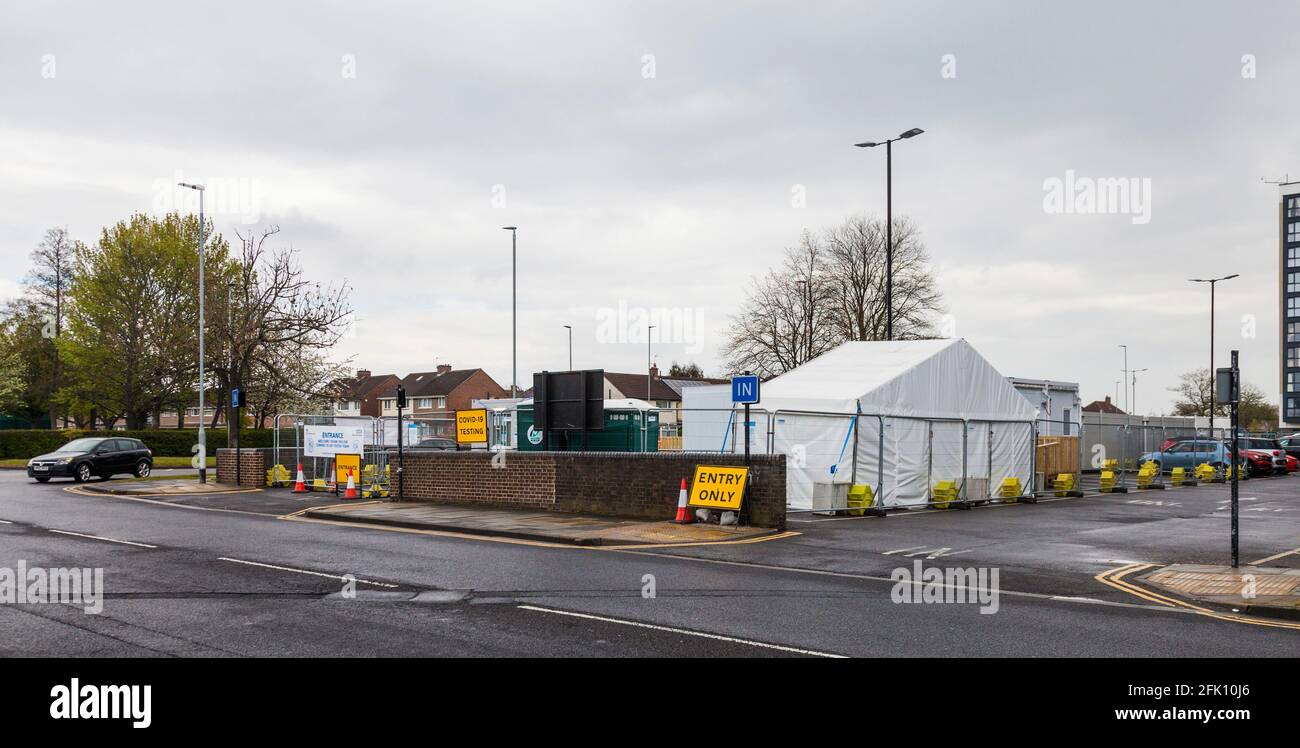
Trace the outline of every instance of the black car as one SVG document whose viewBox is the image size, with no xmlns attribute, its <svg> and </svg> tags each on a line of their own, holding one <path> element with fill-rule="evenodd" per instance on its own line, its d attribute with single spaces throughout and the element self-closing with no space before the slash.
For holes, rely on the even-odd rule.
<svg viewBox="0 0 1300 748">
<path fill-rule="evenodd" d="M 1286 453 L 1291 456 L 1300 459 L 1300 434 L 1292 434 L 1281 437 L 1278 441 Z"/>
<path fill-rule="evenodd" d="M 412 445 L 413 449 L 422 450 L 449 451 L 454 451 L 460 449 L 460 445 L 455 441 L 449 438 L 439 437 L 428 437 L 420 440 L 417 444 Z"/>
<path fill-rule="evenodd" d="M 152 468 L 152 452 L 139 440 L 130 438 L 108 437 L 75 439 L 53 452 L 32 458 L 27 465 L 27 475 L 39 482 L 45 483 L 52 477 L 71 477 L 78 482 L 86 482 L 94 475 L 106 480 L 115 474 L 129 473 L 141 478 L 149 476 Z"/>
</svg>

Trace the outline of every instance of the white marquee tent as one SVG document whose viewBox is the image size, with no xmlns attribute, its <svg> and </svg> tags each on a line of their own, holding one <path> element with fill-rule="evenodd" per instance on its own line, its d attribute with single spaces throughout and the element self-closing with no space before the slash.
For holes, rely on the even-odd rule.
<svg viewBox="0 0 1300 748">
<path fill-rule="evenodd" d="M 1032 487 L 1033 429 L 1036 409 L 964 339 L 910 341 L 849 342 L 762 385 L 761 398 L 750 419 L 752 452 L 767 453 L 769 425 L 773 452 L 787 454 L 788 504 L 793 508 L 812 509 L 814 494 L 834 493 L 834 489 L 816 484 L 871 484 L 882 506 L 918 506 L 928 503 L 932 486 L 940 480 L 966 481 L 964 497 L 974 500 L 989 497 L 1006 477 L 1017 476 L 1026 489 Z M 739 406 L 733 414 L 728 385 L 686 388 L 683 393 L 683 450 L 742 451 L 743 434 Z M 854 428 L 854 412 L 862 413 Z"/>
</svg>

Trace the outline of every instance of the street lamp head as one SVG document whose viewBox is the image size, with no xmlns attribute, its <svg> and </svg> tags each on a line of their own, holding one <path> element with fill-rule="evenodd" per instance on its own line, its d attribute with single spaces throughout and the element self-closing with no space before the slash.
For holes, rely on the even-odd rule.
<svg viewBox="0 0 1300 748">
<path fill-rule="evenodd" d="M 924 130 L 917 128 L 912 128 L 900 134 L 899 138 L 903 138 L 905 139 L 914 137 L 923 133 Z"/>
<path fill-rule="evenodd" d="M 855 144 L 856 147 L 865 148 L 870 148 L 875 147 L 880 144 L 876 142 L 863 142 Z"/>
<path fill-rule="evenodd" d="M 191 183 L 184 183 L 182 182 L 177 185 L 187 188 L 196 190 L 201 192 L 205 190 L 205 187 L 202 185 Z"/>
<path fill-rule="evenodd" d="M 1226 276 L 1220 280 L 1227 280 L 1239 277 L 1239 274 L 1233 274 Z"/>
<path fill-rule="evenodd" d="M 570 325 L 563 325 L 564 328 L 572 330 L 572 326 Z"/>
<path fill-rule="evenodd" d="M 504 230 L 516 231 L 518 227 L 512 226 L 506 226 L 501 228 Z"/>
</svg>

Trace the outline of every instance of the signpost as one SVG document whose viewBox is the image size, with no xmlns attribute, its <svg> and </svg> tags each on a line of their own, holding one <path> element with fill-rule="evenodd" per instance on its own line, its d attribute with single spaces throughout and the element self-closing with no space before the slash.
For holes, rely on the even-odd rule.
<svg viewBox="0 0 1300 748">
<path fill-rule="evenodd" d="M 236 475 L 236 486 L 242 485 L 241 476 L 241 465 L 242 461 L 240 449 L 240 438 L 239 429 L 242 418 L 242 408 L 245 404 L 245 393 L 241 388 L 232 388 L 231 393 L 231 416 L 229 420 L 229 425 L 235 451 Z"/>
<path fill-rule="evenodd" d="M 1238 362 L 1238 351 L 1234 349 L 1231 353 L 1231 367 L 1216 369 L 1215 386 L 1215 394 L 1219 402 L 1230 405 L 1231 444 L 1231 462 L 1232 466 L 1230 495 L 1231 499 L 1231 566 L 1236 569 L 1239 565 L 1239 475 L 1242 465 L 1239 454 L 1239 410 L 1240 376 Z"/>
<path fill-rule="evenodd" d="M 403 472 L 404 462 L 402 428 L 403 410 L 406 405 L 406 392 L 403 386 L 399 384 L 396 389 L 396 403 L 398 414 L 398 466 L 397 471 L 398 489 L 396 499 L 401 502 L 404 492 Z"/>
<path fill-rule="evenodd" d="M 747 370 L 744 375 L 732 377 L 731 383 L 732 403 L 744 405 L 745 460 L 747 467 L 750 463 L 750 405 L 760 402 L 760 389 L 761 385 L 759 376 L 750 374 Z"/>
<path fill-rule="evenodd" d="M 486 444 L 488 440 L 487 411 L 484 407 L 479 409 L 459 410 L 455 411 L 456 440 L 458 444 Z"/>
</svg>

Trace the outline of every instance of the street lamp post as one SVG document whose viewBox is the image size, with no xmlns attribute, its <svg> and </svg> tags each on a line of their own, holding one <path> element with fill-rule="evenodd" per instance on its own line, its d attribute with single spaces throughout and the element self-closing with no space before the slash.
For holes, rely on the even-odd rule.
<svg viewBox="0 0 1300 748">
<path fill-rule="evenodd" d="M 1215 375 L 1214 358 L 1214 339 L 1215 331 L 1214 327 L 1215 311 L 1215 289 L 1217 282 L 1236 278 L 1240 274 L 1233 274 L 1222 277 L 1207 279 L 1189 279 L 1189 282 L 1209 283 L 1211 292 L 1210 297 L 1210 339 L 1209 396 L 1210 400 L 1209 407 L 1209 438 L 1213 440 L 1214 436 L 1213 428 L 1214 424 L 1215 395 L 1213 379 Z"/>
<path fill-rule="evenodd" d="M 234 364 L 233 306 L 233 281 L 227 281 L 227 296 L 228 322 L 227 333 L 229 341 L 227 378 L 228 390 L 233 389 L 235 385 Z M 232 446 L 232 437 L 231 418 L 227 417 L 227 426 L 228 448 Z M 240 463 L 237 458 L 236 463 Z"/>
<path fill-rule="evenodd" d="M 650 369 L 652 364 L 651 349 L 651 331 L 657 326 L 651 325 L 647 329 L 647 403 L 651 403 L 651 378 Z"/>
<path fill-rule="evenodd" d="M 205 340 L 204 336 L 205 318 L 205 282 L 204 275 L 205 265 L 204 258 L 205 230 L 203 200 L 205 188 L 203 185 L 188 183 L 178 183 L 178 185 L 199 192 L 199 216 L 200 220 L 198 253 L 199 257 L 199 288 L 198 292 L 199 312 L 198 336 L 199 356 L 199 373 L 198 438 L 200 463 L 199 470 L 199 483 L 206 483 L 206 439 L 204 425 L 205 412 L 204 405 L 205 379 L 204 375 L 205 359 Z"/>
<path fill-rule="evenodd" d="M 517 226 L 507 226 L 502 229 L 511 231 L 512 235 L 512 365 L 511 398 L 517 397 L 517 276 L 516 270 L 517 266 L 516 258 L 517 254 Z"/>
<path fill-rule="evenodd" d="M 573 371 L 573 360 L 572 335 L 573 329 L 571 325 L 562 326 L 568 330 L 568 342 L 569 358 L 568 356 L 569 364 L 569 370 Z"/>
<path fill-rule="evenodd" d="M 913 128 L 902 133 L 898 137 L 882 141 L 886 147 L 887 157 L 887 200 L 886 223 L 886 340 L 893 340 L 893 335 L 892 274 L 892 257 L 893 253 L 892 236 L 892 143 L 901 139 L 908 139 L 925 132 L 919 128 Z M 871 148 L 878 146 L 880 142 L 869 141 L 856 144 L 856 147 Z"/>
</svg>

